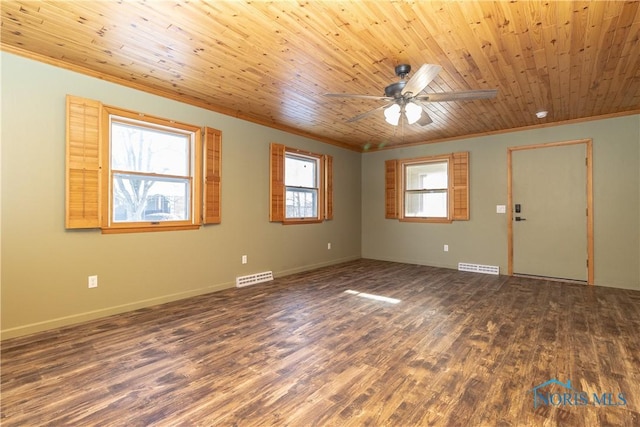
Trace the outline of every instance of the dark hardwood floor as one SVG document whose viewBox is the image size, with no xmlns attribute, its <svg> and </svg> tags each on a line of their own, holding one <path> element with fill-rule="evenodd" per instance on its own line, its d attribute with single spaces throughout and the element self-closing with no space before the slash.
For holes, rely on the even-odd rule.
<svg viewBox="0 0 640 427">
<path fill-rule="evenodd" d="M 214 426 L 515 426 L 556 425 L 579 426 L 640 426 L 640 292 L 512 277 L 477 274 L 422 266 L 367 260 L 361 260 L 286 277 L 240 289 L 231 289 L 53 331 L 7 340 L 2 343 L 1 424 L 5 426 Z M 560 382 L 539 387 L 537 395 L 531 390 L 553 378 Z"/>
</svg>

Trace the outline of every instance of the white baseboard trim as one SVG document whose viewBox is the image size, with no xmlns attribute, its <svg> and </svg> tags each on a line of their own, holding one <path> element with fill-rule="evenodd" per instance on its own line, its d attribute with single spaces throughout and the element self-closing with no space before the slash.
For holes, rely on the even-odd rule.
<svg viewBox="0 0 640 427">
<path fill-rule="evenodd" d="M 192 290 L 157 297 L 105 308 L 52 319 L 12 328 L 4 329 L 0 331 L 0 340 L 24 336 L 39 332 L 73 325 L 90 321 L 117 314 L 133 311 L 139 309 L 166 303 L 235 287 L 235 282 L 229 282 Z"/>
<path fill-rule="evenodd" d="M 347 257 L 328 261 L 320 263 L 307 265 L 305 266 L 289 269 L 277 271 L 274 271 L 274 277 L 280 277 L 303 272 L 338 264 L 351 261 L 357 260 L 363 258 L 360 256 L 350 256 L 352 257 Z"/>
<path fill-rule="evenodd" d="M 229 288 L 235 288 L 236 285 L 235 282 L 222 283 L 202 288 L 157 297 L 105 308 L 47 320 L 11 328 L 4 329 L 0 330 L 0 341 L 2 340 L 24 336 L 44 331 L 65 327 L 135 310 L 161 304 L 218 291 Z M 362 258 L 359 256 L 352 256 L 319 263 L 274 272 L 274 277 L 283 276 L 311 270 L 345 262 L 356 260 Z"/>
</svg>

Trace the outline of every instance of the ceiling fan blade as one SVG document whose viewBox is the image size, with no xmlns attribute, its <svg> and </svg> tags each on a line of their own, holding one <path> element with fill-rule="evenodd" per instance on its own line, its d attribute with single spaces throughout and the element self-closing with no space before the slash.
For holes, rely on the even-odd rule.
<svg viewBox="0 0 640 427">
<path fill-rule="evenodd" d="M 363 113 L 358 115 L 351 118 L 346 121 L 348 123 L 354 122 L 366 117 L 376 112 L 384 109 L 394 104 L 396 102 L 391 102 L 389 103 L 381 106 Z"/>
<path fill-rule="evenodd" d="M 489 90 L 477 90 L 453 92 L 433 93 L 424 94 L 416 97 L 417 100 L 424 102 L 441 102 L 461 100 L 489 99 L 497 97 L 497 90 L 491 89 Z"/>
<path fill-rule="evenodd" d="M 354 98 L 366 99 L 381 100 L 391 100 L 394 99 L 389 97 L 383 96 L 368 95 L 352 94 L 347 94 L 331 93 L 327 93 L 323 95 L 327 97 Z"/>
<path fill-rule="evenodd" d="M 401 93 L 403 95 L 410 93 L 416 96 L 425 89 L 438 74 L 442 68 L 441 66 L 433 64 L 423 64 L 417 72 L 413 74 L 411 78 L 408 80 Z"/>
</svg>

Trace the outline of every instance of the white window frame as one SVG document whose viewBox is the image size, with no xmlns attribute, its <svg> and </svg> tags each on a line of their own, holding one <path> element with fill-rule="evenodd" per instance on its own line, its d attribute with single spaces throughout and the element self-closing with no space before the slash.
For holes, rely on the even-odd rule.
<svg viewBox="0 0 640 427">
<path fill-rule="evenodd" d="M 320 205 L 321 179 L 320 171 L 321 167 L 321 159 L 320 157 L 304 154 L 289 152 L 285 150 L 285 221 L 292 221 L 310 219 L 319 219 L 320 215 Z M 296 160 L 312 163 L 314 166 L 314 186 L 309 187 L 288 185 L 286 180 L 287 174 L 287 159 Z M 302 215 L 296 216 L 288 214 L 289 209 L 288 209 L 289 192 L 294 193 L 311 194 L 313 199 L 313 215 Z"/>
<path fill-rule="evenodd" d="M 174 121 L 146 115 L 112 107 L 104 106 L 105 125 L 103 128 L 105 133 L 104 156 L 107 169 L 104 183 L 103 216 L 107 221 L 103 226 L 103 232 L 130 232 L 190 229 L 198 228 L 201 222 L 201 211 L 200 206 L 202 202 L 202 170 L 201 166 L 202 158 L 200 154 L 202 150 L 201 133 L 201 127 L 180 123 Z M 135 175 L 148 177 L 159 180 L 173 180 L 188 181 L 187 201 L 185 207 L 188 213 L 185 220 L 143 220 L 132 222 L 117 221 L 114 217 L 114 174 L 127 173 L 127 171 L 112 170 L 111 154 L 112 138 L 111 126 L 116 122 L 153 130 L 172 133 L 186 137 L 188 141 L 188 166 L 187 175 L 177 176 L 154 173 L 135 173 Z"/>
<path fill-rule="evenodd" d="M 400 200 L 399 219 L 402 221 L 417 222 L 452 222 L 452 195 L 453 191 L 452 182 L 452 155 L 439 155 L 412 159 L 399 160 L 400 180 Z M 429 189 L 424 188 L 414 189 L 408 189 L 407 180 L 408 178 L 407 169 L 413 166 L 419 166 L 425 164 L 445 164 L 447 171 L 447 185 L 445 188 Z M 407 210 L 408 196 L 414 194 L 425 194 L 427 193 L 440 193 L 446 195 L 446 215 L 442 217 L 433 217 L 425 216 L 407 215 Z"/>
</svg>

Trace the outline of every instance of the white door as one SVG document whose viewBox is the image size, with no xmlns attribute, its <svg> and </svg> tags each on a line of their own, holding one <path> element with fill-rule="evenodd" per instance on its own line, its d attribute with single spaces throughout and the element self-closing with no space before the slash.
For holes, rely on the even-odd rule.
<svg viewBox="0 0 640 427">
<path fill-rule="evenodd" d="M 587 259 L 587 183 L 586 148 L 585 144 L 571 144 L 512 151 L 512 160 L 513 264 L 513 273 L 583 281 L 587 281 L 588 276 Z"/>
</svg>

